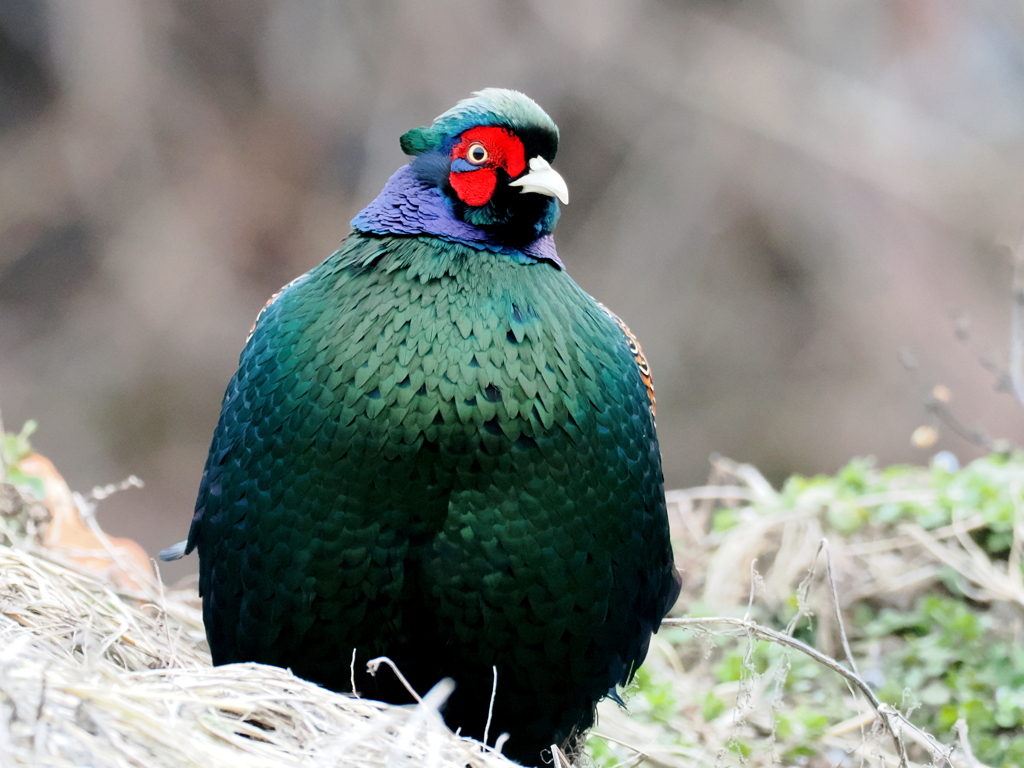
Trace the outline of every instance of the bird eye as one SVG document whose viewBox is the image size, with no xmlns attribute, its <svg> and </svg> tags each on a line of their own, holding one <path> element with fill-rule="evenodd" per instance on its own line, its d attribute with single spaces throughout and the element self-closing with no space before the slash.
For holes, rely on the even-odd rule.
<svg viewBox="0 0 1024 768">
<path fill-rule="evenodd" d="M 488 158 L 488 154 L 487 150 L 481 142 L 475 142 L 467 149 L 466 158 L 468 162 L 474 165 L 482 165 Z"/>
</svg>

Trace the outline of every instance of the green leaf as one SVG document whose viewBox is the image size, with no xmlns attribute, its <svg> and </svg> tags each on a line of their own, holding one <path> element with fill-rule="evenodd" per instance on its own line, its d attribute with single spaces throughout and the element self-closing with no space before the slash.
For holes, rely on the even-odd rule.
<svg viewBox="0 0 1024 768">
<path fill-rule="evenodd" d="M 42 479 L 25 474 L 18 466 L 11 466 L 8 468 L 6 481 L 24 491 L 30 492 L 36 499 L 41 500 L 45 497 L 45 487 Z"/>
<path fill-rule="evenodd" d="M 29 439 L 39 426 L 35 420 L 27 420 L 18 434 L 7 433 L 3 435 L 3 440 L 0 446 L 3 451 L 5 463 L 9 466 L 16 464 L 33 452 Z"/>
<path fill-rule="evenodd" d="M 724 701 L 712 691 L 708 691 L 703 700 L 702 711 L 702 717 L 705 722 L 711 722 L 722 714 L 727 708 Z"/>
</svg>

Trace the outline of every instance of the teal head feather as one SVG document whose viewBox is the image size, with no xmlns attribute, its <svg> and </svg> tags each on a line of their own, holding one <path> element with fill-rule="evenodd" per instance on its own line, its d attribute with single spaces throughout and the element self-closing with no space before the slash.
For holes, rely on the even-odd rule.
<svg viewBox="0 0 1024 768">
<path fill-rule="evenodd" d="M 401 148 L 407 155 L 414 156 L 444 148 L 445 144 L 468 129 L 477 126 L 493 126 L 502 127 L 516 134 L 535 137 L 537 152 L 550 163 L 554 161 L 558 146 L 559 132 L 555 123 L 535 101 L 518 91 L 495 88 L 486 88 L 461 101 L 436 118 L 432 125 L 411 129 L 400 137 Z"/>
<path fill-rule="evenodd" d="M 563 179 L 550 166 L 557 152 L 559 134 L 556 124 L 532 99 L 516 91 L 487 87 L 436 118 L 432 125 L 414 128 L 400 138 L 401 149 L 413 158 L 411 168 L 416 181 L 442 192 L 447 216 L 478 229 L 489 237 L 508 244 L 524 246 L 552 232 L 559 215 L 558 199 L 568 202 L 568 190 Z"/>
</svg>

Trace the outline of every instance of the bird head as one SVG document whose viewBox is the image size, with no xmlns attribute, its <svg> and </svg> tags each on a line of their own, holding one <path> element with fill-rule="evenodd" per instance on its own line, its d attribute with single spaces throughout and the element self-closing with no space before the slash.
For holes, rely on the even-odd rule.
<svg viewBox="0 0 1024 768">
<path fill-rule="evenodd" d="M 516 91 L 489 88 L 478 92 L 438 117 L 431 126 L 416 128 L 405 133 L 400 140 L 403 151 L 414 158 L 412 168 L 422 181 L 438 187 L 446 196 L 455 217 L 471 225 L 492 233 L 509 243 L 529 242 L 553 230 L 559 211 L 557 200 L 568 204 L 568 189 L 563 179 L 551 166 L 557 150 L 558 130 L 553 121 L 533 100 Z"/>
</svg>

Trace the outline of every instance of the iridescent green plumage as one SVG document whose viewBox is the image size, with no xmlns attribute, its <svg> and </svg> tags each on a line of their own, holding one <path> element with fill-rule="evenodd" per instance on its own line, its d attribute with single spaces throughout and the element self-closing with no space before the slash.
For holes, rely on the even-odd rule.
<svg viewBox="0 0 1024 768">
<path fill-rule="evenodd" d="M 627 682 L 646 652 L 648 639 L 678 591 L 669 544 L 659 453 L 647 391 L 625 335 L 613 319 L 556 265 L 429 236 L 352 233 L 338 252 L 284 290 L 261 314 L 228 389 L 208 460 L 189 543 L 200 549 L 204 615 L 215 663 L 253 660 L 290 667 L 299 675 L 340 691 L 349 691 L 354 647 L 357 686 L 365 696 L 407 701 L 403 688 L 385 671 L 372 680 L 362 671 L 368 659 L 387 654 L 421 693 L 446 676 L 458 684 L 444 715 L 467 735 L 483 736 L 495 666 L 499 684 L 491 735 L 510 731 L 506 754 L 533 764 L 552 742 L 572 749 L 593 720 L 594 703 L 616 685 Z"/>
</svg>

